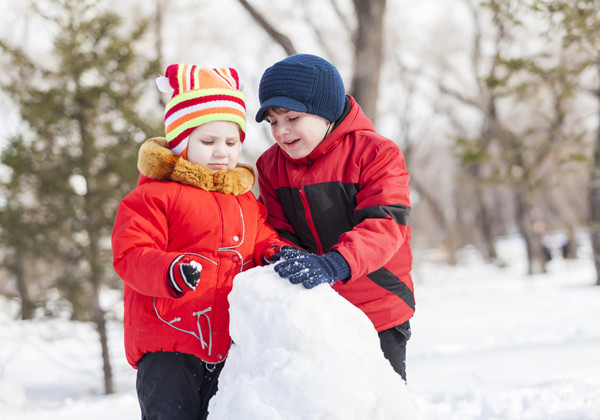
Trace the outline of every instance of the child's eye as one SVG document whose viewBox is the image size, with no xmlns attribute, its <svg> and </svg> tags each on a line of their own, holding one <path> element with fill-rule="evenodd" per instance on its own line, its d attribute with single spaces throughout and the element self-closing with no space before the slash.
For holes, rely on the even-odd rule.
<svg viewBox="0 0 600 420">
<path fill-rule="evenodd" d="M 229 141 L 225 144 L 228 144 L 226 145 L 232 147 L 237 145 L 237 141 Z"/>
<path fill-rule="evenodd" d="M 288 121 L 291 121 L 289 122 L 297 120 L 299 117 L 297 116 L 293 117 L 288 118 Z"/>
<path fill-rule="evenodd" d="M 201 140 L 202 144 L 206 145 L 210 145 L 214 144 L 214 140 L 210 140 L 206 139 L 207 140 Z"/>
</svg>

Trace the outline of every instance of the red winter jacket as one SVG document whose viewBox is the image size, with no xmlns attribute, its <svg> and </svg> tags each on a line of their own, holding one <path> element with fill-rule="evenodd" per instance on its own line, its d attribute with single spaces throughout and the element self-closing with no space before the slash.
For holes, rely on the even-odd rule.
<svg viewBox="0 0 600 420">
<path fill-rule="evenodd" d="M 232 171 L 213 173 L 210 169 L 190 162 L 171 153 L 163 139 L 149 139 L 140 149 L 139 167 L 142 174 L 138 186 L 122 200 L 117 213 L 112 238 L 114 269 L 124 281 L 124 322 L 126 357 L 133 368 L 145 353 L 160 351 L 175 351 L 194 355 L 207 362 L 214 363 L 224 361 L 230 347 L 228 303 L 227 299 L 235 275 L 258 264 L 266 248 L 281 244 L 274 230 L 266 224 L 266 209 L 259 204 L 250 190 L 254 182 L 254 174 L 251 168 L 239 165 Z M 172 261 L 182 253 L 195 254 L 203 266 L 196 290 L 174 299 L 167 288 L 167 271 Z"/>
<path fill-rule="evenodd" d="M 297 246 L 320 255 L 331 250 L 339 251 L 351 268 L 351 279 L 335 283 L 333 288 L 368 315 L 378 332 L 401 324 L 413 316 L 415 307 L 413 283 L 410 275 L 412 260 L 410 245 L 410 228 L 407 223 L 410 207 L 408 182 L 409 175 L 405 167 L 404 157 L 396 144 L 376 133 L 371 123 L 353 98 L 348 95 L 344 119 L 305 159 L 293 160 L 276 145 L 268 149 L 257 161 L 260 193 L 259 199 L 269 210 L 268 221 L 282 238 Z"/>
</svg>

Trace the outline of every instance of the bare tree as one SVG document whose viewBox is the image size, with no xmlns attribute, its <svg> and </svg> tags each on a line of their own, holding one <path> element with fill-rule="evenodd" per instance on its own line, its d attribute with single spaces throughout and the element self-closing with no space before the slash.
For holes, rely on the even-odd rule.
<svg viewBox="0 0 600 420">
<path fill-rule="evenodd" d="M 386 5 L 386 0 L 353 0 L 356 22 L 356 28 L 351 37 L 354 41 L 354 68 L 352 81 L 349 91 L 361 106 L 366 115 L 376 124 L 378 89 L 380 77 L 380 72 L 383 62 L 382 50 L 383 38 L 383 27 Z M 298 50 L 291 39 L 267 20 L 265 16 L 247 0 L 239 0 L 240 4 L 245 8 L 259 26 L 289 55 L 295 54 Z M 350 28 L 345 19 L 341 19 L 343 28 Z M 339 16 L 339 8 L 334 7 Z M 306 22 L 310 25 L 315 26 L 310 22 Z M 335 5 L 335 0 L 330 1 Z M 325 50 L 329 49 L 325 46 Z"/>
<path fill-rule="evenodd" d="M 493 226 L 493 216 L 486 196 L 490 194 L 489 187 L 484 181 L 488 168 L 487 152 L 494 137 L 498 135 L 500 128 L 497 107 L 497 102 L 500 96 L 497 86 L 487 82 L 497 78 L 496 74 L 499 70 L 500 52 L 502 44 L 506 39 L 507 35 L 501 21 L 494 18 L 495 35 L 490 45 L 494 48 L 489 57 L 484 55 L 482 51 L 483 36 L 481 12 L 480 8 L 469 0 L 463 1 L 470 12 L 474 29 L 471 47 L 470 66 L 470 74 L 476 87 L 473 95 L 468 95 L 468 89 L 458 89 L 451 87 L 440 78 L 439 88 L 442 93 L 463 105 L 477 110 L 481 116 L 478 132 L 475 136 L 470 138 L 465 134 L 458 138 L 459 156 L 474 197 L 478 210 L 478 223 L 482 238 L 486 257 L 490 262 L 498 259 L 495 244 L 496 235 Z M 463 119 L 454 115 L 448 115 L 460 133 L 468 133 L 468 129 L 463 127 Z M 457 111 L 453 106 L 447 110 L 453 113 Z"/>
<path fill-rule="evenodd" d="M 440 186 L 438 162 L 443 162 L 446 166 L 444 173 L 452 172 L 452 157 L 441 151 L 437 141 L 439 137 L 434 133 L 441 128 L 435 124 L 436 116 L 433 112 L 421 115 L 416 111 L 418 99 L 422 88 L 421 84 L 428 81 L 417 68 L 411 67 L 403 61 L 402 50 L 394 40 L 398 34 L 390 30 L 387 35 L 394 42 L 388 42 L 386 48 L 387 65 L 384 74 L 388 86 L 381 99 L 387 112 L 387 119 L 393 121 L 399 134 L 393 136 L 403 152 L 411 178 L 410 182 L 411 190 L 416 193 L 417 201 L 412 205 L 415 211 L 411 213 L 411 223 L 419 232 L 418 238 L 426 241 L 428 246 L 434 246 L 445 251 L 446 261 L 450 264 L 457 264 L 456 254 L 465 237 L 460 228 L 460 214 L 454 207 L 453 195 L 449 188 Z"/>
<path fill-rule="evenodd" d="M 281 46 L 288 55 L 293 55 L 297 53 L 295 48 L 291 40 L 285 35 L 273 27 L 261 13 L 256 9 L 246 0 L 239 0 L 240 4 L 245 8 L 259 26 L 264 29 L 267 34 L 273 39 L 273 41 Z"/>
<path fill-rule="evenodd" d="M 379 90 L 380 72 L 383 61 L 382 53 L 384 26 L 383 24 L 386 6 L 386 0 L 353 0 L 357 22 L 354 44 L 354 72 L 350 90 L 360 104 L 366 115 L 376 124 L 378 94 Z"/>
<path fill-rule="evenodd" d="M 592 95 L 596 100 L 596 113 L 600 122 L 600 17 L 598 13 L 600 9 L 600 0 L 584 0 L 579 2 L 557 1 L 547 4 L 541 1 L 535 3 L 538 9 L 548 16 L 552 22 L 558 22 L 558 26 L 562 33 L 562 45 L 564 49 L 573 52 L 572 64 L 575 75 L 580 78 L 582 91 Z M 596 284 L 600 286 L 600 123 L 598 123 L 594 135 L 592 159 L 588 189 L 589 213 L 589 221 L 596 272 Z M 583 77 L 587 68 L 595 73 L 596 86 L 591 86 L 590 82 Z"/>
<path fill-rule="evenodd" d="M 550 180 L 558 182 L 565 180 L 557 179 L 558 168 L 569 162 L 569 149 L 575 145 L 580 137 L 576 131 L 567 131 L 565 116 L 572 97 L 571 78 L 550 43 L 544 51 L 527 53 L 525 48 L 516 46 L 516 40 L 541 35 L 522 23 L 521 19 L 532 18 L 531 11 L 520 2 L 491 0 L 481 3 L 466 0 L 474 25 L 470 76 L 473 80 L 466 90 L 462 81 L 465 72 L 457 72 L 450 81 L 441 78 L 440 91 L 460 104 L 479 113 L 481 122 L 476 133 L 459 136 L 457 143 L 459 156 L 466 174 L 474 188 L 481 229 L 489 258 L 495 258 L 494 198 L 496 187 L 503 186 L 511 188 L 515 213 L 513 218 L 526 244 L 529 274 L 545 272 L 548 253 L 544 242 L 546 211 L 540 203 L 541 193 Z M 458 117 L 450 117 L 459 127 L 465 123 Z M 462 133 L 469 131 L 461 128 Z"/>
<path fill-rule="evenodd" d="M 600 287 L 600 124 L 596 131 L 596 135 L 593 158 L 593 168 L 590 175 L 589 190 L 590 222 L 594 260 L 597 275 L 596 280 L 596 284 Z M 599 83 L 595 91 L 598 102 L 600 104 L 600 64 L 596 65 Z M 600 119 L 600 106 L 598 108 L 598 116 Z M 600 56 L 598 60 L 600 63 Z"/>
<path fill-rule="evenodd" d="M 156 0 L 155 5 L 154 20 L 154 24 L 153 26 L 155 42 L 156 59 L 158 67 L 161 69 L 163 68 L 163 37 L 162 33 L 163 25 L 163 20 L 164 12 L 166 8 L 164 0 Z M 159 94 L 158 97 L 158 101 L 162 108 L 166 107 L 166 102 L 163 96 Z"/>
</svg>

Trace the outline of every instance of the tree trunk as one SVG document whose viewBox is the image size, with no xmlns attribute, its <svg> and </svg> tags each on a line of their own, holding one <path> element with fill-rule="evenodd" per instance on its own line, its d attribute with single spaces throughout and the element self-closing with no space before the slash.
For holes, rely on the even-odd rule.
<svg viewBox="0 0 600 420">
<path fill-rule="evenodd" d="M 531 218 L 531 207 L 527 198 L 523 192 L 517 191 L 515 195 L 516 211 L 516 221 L 526 246 L 528 265 L 528 275 L 546 273 L 546 260 L 542 237 L 542 232 L 534 230 L 534 222 Z"/>
<path fill-rule="evenodd" d="M 162 34 L 163 26 L 163 20 L 164 12 L 165 8 L 162 0 L 156 0 L 155 7 L 154 23 L 155 43 L 155 51 L 157 59 L 159 63 L 159 67 L 161 71 L 165 71 L 163 69 L 163 38 Z M 162 109 L 166 107 L 167 103 L 163 95 L 158 94 L 158 101 Z"/>
<path fill-rule="evenodd" d="M 105 394 L 112 394 L 114 391 L 112 370 L 111 366 L 105 316 L 104 312 L 100 304 L 100 296 L 102 272 L 101 262 L 99 259 L 99 254 L 95 232 L 88 232 L 90 239 L 89 250 L 90 248 L 89 261 L 91 275 L 93 315 L 94 319 L 99 335 L 102 354 L 104 379 L 105 390 Z"/>
<path fill-rule="evenodd" d="M 600 286 L 600 124 L 597 129 L 595 147 L 594 145 L 593 165 L 590 176 L 589 193 L 590 219 L 590 229 L 593 255 L 596 272 L 596 285 Z M 596 96 L 600 105 L 600 88 L 596 91 Z M 598 76 L 600 74 L 600 65 L 597 69 Z M 600 106 L 599 106 L 597 111 L 600 116 Z"/>
<path fill-rule="evenodd" d="M 95 214 L 92 208 L 92 199 L 93 193 L 89 192 L 86 195 L 86 209 L 88 216 L 88 236 L 90 239 L 88 249 L 88 261 L 90 269 L 90 279 L 92 287 L 92 294 L 93 314 L 100 340 L 102 354 L 105 390 L 105 394 L 112 394 L 114 391 L 112 370 L 111 366 L 106 325 L 105 315 L 100 303 L 100 293 L 101 289 L 103 268 L 98 244 L 100 235 L 96 230 Z"/>
<path fill-rule="evenodd" d="M 97 330 L 99 334 L 102 354 L 104 379 L 105 394 L 110 394 L 114 393 L 113 378 L 109 354 L 108 340 L 106 328 L 106 323 L 103 310 L 101 309 L 99 301 L 99 291 L 94 287 L 92 298 L 94 307 L 93 315 Z"/>
<path fill-rule="evenodd" d="M 498 257 L 495 245 L 495 236 L 493 230 L 493 224 L 488 210 L 483 197 L 483 193 L 482 189 L 479 185 L 475 185 L 475 194 L 479 211 L 479 222 L 485 249 L 485 255 L 488 262 L 492 262 L 496 261 Z M 477 184 L 477 179 L 475 181 Z"/>
<path fill-rule="evenodd" d="M 453 222 L 446 217 L 445 209 L 425 187 L 417 178 L 412 178 L 411 182 L 414 186 L 416 191 L 421 198 L 429 204 L 432 212 L 442 226 L 444 231 L 448 253 L 446 262 L 451 265 L 457 265 L 456 253 L 459 247 L 459 239 L 456 230 L 456 222 Z"/>
<path fill-rule="evenodd" d="M 355 55 L 354 72 L 350 92 L 360 105 L 367 116 L 376 126 L 378 90 L 380 78 L 380 70 L 383 59 L 382 54 L 383 48 L 383 25 L 386 6 L 386 0 L 353 0 L 358 24 L 355 41 Z"/>
<path fill-rule="evenodd" d="M 15 259 L 12 272 L 16 275 L 17 288 L 21 301 L 21 320 L 28 320 L 33 318 L 35 306 L 30 297 L 28 283 L 25 274 L 24 263 L 20 252 L 15 252 Z"/>
<path fill-rule="evenodd" d="M 495 244 L 495 237 L 492 219 L 484 198 L 484 189 L 480 184 L 482 167 L 483 164 L 478 162 L 472 164 L 466 168 L 466 172 L 471 179 L 474 185 L 474 192 L 478 214 L 478 223 L 484 245 L 485 257 L 488 262 L 495 262 L 498 257 Z M 490 134 L 485 130 L 483 136 Z M 482 148 L 486 148 L 487 144 L 481 146 Z"/>
<path fill-rule="evenodd" d="M 95 179 L 91 172 L 91 165 L 94 146 L 92 137 L 88 135 L 86 119 L 80 114 L 78 119 L 79 125 L 79 133 L 81 141 L 81 159 L 82 176 L 86 179 L 87 191 L 84 196 L 84 209 L 87 222 L 85 228 L 89 241 L 88 245 L 83 249 L 89 268 L 89 278 L 92 288 L 91 295 L 93 316 L 99 336 L 102 355 L 105 391 L 106 395 L 114 393 L 113 378 L 110 360 L 105 317 L 100 304 L 100 294 L 103 276 L 103 263 L 100 257 L 100 248 L 98 244 L 102 236 L 99 230 L 99 224 L 97 220 L 97 209 L 94 200 L 97 189 L 95 185 Z"/>
</svg>

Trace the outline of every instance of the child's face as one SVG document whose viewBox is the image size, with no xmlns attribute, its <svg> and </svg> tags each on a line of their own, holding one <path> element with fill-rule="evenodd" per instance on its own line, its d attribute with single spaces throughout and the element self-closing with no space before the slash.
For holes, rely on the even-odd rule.
<svg viewBox="0 0 600 420">
<path fill-rule="evenodd" d="M 196 128 L 190 135 L 188 144 L 187 159 L 192 162 L 205 166 L 215 171 L 223 169 L 234 169 L 239 159 L 241 151 L 240 131 L 239 126 L 235 123 L 227 121 L 214 121 L 202 125 Z"/>
<path fill-rule="evenodd" d="M 306 113 L 287 110 L 277 111 L 270 109 L 265 116 L 265 120 L 270 124 L 273 137 L 279 146 L 293 159 L 300 159 L 309 155 L 324 138 L 328 131 L 330 124 L 325 118 L 315 115 Z"/>
</svg>

